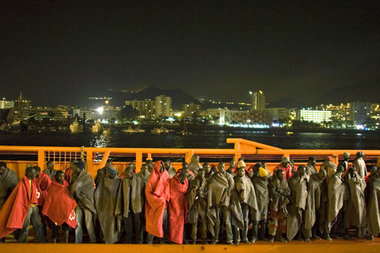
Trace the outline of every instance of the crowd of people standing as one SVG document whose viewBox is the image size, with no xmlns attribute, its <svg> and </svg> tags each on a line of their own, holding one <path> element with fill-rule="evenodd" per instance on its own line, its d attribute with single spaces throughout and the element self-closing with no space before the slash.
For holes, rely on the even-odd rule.
<svg viewBox="0 0 380 253">
<path fill-rule="evenodd" d="M 173 167 L 170 160 L 160 161 L 147 160 L 136 174 L 135 163 L 129 163 L 123 173 L 119 173 L 109 160 L 104 168 L 98 170 L 94 179 L 87 171 L 84 160 L 73 160 L 65 171 L 55 170 L 53 161 L 48 161 L 43 171 L 37 166 L 26 168 L 24 178 L 19 181 L 17 175 L 4 162 L 0 162 L 0 240 L 5 243 L 5 236 L 12 234 L 18 242 L 26 242 L 32 224 L 36 242 L 42 243 L 48 241 L 47 234 L 50 230 L 52 242 L 58 242 L 61 228 L 65 243 L 71 242 L 70 231 L 74 231 L 76 243 L 82 243 L 85 234 L 86 241 L 112 243 L 192 243 L 217 243 L 238 244 L 242 242 L 251 244 L 258 240 L 287 242 L 295 239 L 306 241 L 337 238 L 349 239 L 353 236 L 372 240 L 380 234 L 380 170 L 375 166 L 366 166 L 363 152 L 358 152 L 355 159 L 351 160 L 348 153 L 343 154 L 344 159 L 335 165 L 331 157 L 326 157 L 318 171 L 315 157 L 309 157 L 307 163 L 297 166 L 287 157 L 283 157 L 279 165 L 274 168 L 272 175 L 263 161 L 247 167 L 244 160 L 231 161 L 226 169 L 224 161 L 213 165 L 206 162 L 201 165 L 198 154 L 193 156 L 190 163 L 183 162 L 181 169 L 177 170 Z"/>
</svg>

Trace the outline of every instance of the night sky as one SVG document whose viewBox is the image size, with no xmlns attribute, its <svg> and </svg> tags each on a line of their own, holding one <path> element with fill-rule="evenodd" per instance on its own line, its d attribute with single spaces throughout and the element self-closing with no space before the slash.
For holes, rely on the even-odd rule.
<svg viewBox="0 0 380 253">
<path fill-rule="evenodd" d="M 103 96 L 108 88 L 134 90 L 152 86 L 164 88 L 180 88 L 197 98 L 211 98 L 238 101 L 249 101 L 248 90 L 262 89 L 270 102 L 286 97 L 293 97 L 305 103 L 335 88 L 378 77 L 380 66 L 379 34 L 380 28 L 380 1 L 230 1 L 226 2 L 218 1 L 147 1 L 8 1 L 0 0 L 0 96 L 14 99 L 22 88 L 24 95 L 39 105 L 74 104 L 93 96 Z"/>
</svg>

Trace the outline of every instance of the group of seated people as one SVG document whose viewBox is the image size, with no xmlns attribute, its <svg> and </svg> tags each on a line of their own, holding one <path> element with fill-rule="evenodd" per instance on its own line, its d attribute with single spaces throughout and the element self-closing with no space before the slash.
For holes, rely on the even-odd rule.
<svg viewBox="0 0 380 253">
<path fill-rule="evenodd" d="M 237 244 L 241 242 L 250 244 L 258 240 L 287 242 L 295 239 L 309 242 L 316 239 L 349 238 L 353 236 L 372 240 L 380 234 L 380 171 L 374 166 L 367 167 L 361 151 L 354 160 L 350 160 L 350 154 L 344 153 L 344 158 L 337 166 L 328 156 L 317 171 L 315 157 L 309 157 L 307 164 L 297 166 L 287 157 L 283 157 L 280 164 L 270 173 L 263 161 L 248 167 L 242 158 L 237 162 L 231 161 L 227 170 L 223 161 L 211 166 L 207 162 L 200 164 L 198 155 L 193 156 L 190 163 L 182 162 L 182 169 L 176 170 L 168 159 L 164 162 L 148 160 L 136 174 L 135 163 L 129 163 L 122 174 L 118 172 L 109 160 L 104 168 L 98 170 L 94 180 L 87 171 L 85 163 L 81 160 L 70 161 L 70 167 L 64 171 L 54 170 L 54 161 L 48 161 L 43 172 L 38 166 L 26 168 L 25 177 L 19 181 L 16 175 L 4 162 L 0 162 L 0 241 L 5 242 L 6 235 L 12 235 L 19 242 L 26 242 L 29 232 L 29 228 L 32 224 L 36 242 L 44 243 L 47 239 L 47 233 L 51 231 L 51 242 L 57 242 L 62 227 L 65 243 L 70 242 L 70 230 L 75 236 L 75 243 L 81 243 L 85 234 L 85 241 L 93 243 L 99 242 L 112 243 L 139 243 L 214 244 L 218 243 Z"/>
</svg>

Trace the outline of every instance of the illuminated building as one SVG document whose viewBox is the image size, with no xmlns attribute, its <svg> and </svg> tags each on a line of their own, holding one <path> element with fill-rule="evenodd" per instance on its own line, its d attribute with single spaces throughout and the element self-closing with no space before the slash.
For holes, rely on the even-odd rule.
<svg viewBox="0 0 380 253">
<path fill-rule="evenodd" d="M 352 105 L 351 110 L 351 116 L 353 121 L 355 125 L 364 125 L 366 121 L 370 118 L 371 109 L 371 105 L 373 105 L 369 102 L 352 102 L 351 105 Z"/>
<path fill-rule="evenodd" d="M 191 117 L 195 114 L 200 114 L 201 109 L 201 105 L 193 104 L 195 103 L 191 103 L 189 104 L 184 104 L 183 107 L 184 114 L 182 115 L 185 117 Z"/>
<path fill-rule="evenodd" d="M 0 100 L 0 109 L 9 109 L 13 107 L 14 107 L 15 104 L 14 101 L 9 101 L 5 99 L 7 98 L 2 98 L 4 99 Z"/>
<path fill-rule="evenodd" d="M 331 111 L 319 110 L 314 110 L 302 109 L 297 111 L 297 120 L 306 121 L 317 123 L 326 122 L 331 121 L 332 112 Z"/>
<path fill-rule="evenodd" d="M 140 118 L 150 119 L 154 119 L 155 113 L 154 115 L 155 109 L 155 101 L 153 101 L 149 99 L 144 99 L 146 100 L 137 100 L 125 101 L 125 105 L 127 106 L 131 106 L 133 109 L 137 110 Z"/>
<path fill-rule="evenodd" d="M 250 93 L 252 96 L 252 102 L 251 111 L 256 110 L 264 110 L 266 107 L 266 101 L 264 93 L 260 90 L 258 92 L 254 92 L 250 91 Z"/>
<path fill-rule="evenodd" d="M 156 97 L 155 98 L 155 118 L 158 119 L 164 117 L 170 117 L 171 115 L 172 107 L 171 109 L 172 101 L 171 97 L 161 95 Z"/>
</svg>

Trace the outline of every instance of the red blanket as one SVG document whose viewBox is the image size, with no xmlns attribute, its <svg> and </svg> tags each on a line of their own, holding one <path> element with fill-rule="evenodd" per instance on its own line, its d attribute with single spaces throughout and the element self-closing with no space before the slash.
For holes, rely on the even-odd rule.
<svg viewBox="0 0 380 253">
<path fill-rule="evenodd" d="M 187 217 L 188 210 L 187 203 L 186 194 L 188 187 L 188 179 L 186 178 L 183 184 L 179 181 L 178 174 L 170 180 L 170 198 L 168 210 L 169 212 L 169 224 L 168 239 L 176 243 L 181 244 L 183 243 L 183 238 L 184 224 Z"/>
<path fill-rule="evenodd" d="M 166 206 L 166 201 L 169 201 L 170 197 L 170 190 L 169 181 L 170 177 L 167 171 L 164 169 L 162 173 L 160 171 L 160 164 L 164 166 L 162 161 L 157 161 L 149 178 L 146 187 L 145 191 L 146 199 L 145 205 L 146 223 L 146 231 L 154 236 L 162 238 L 164 236 L 163 227 L 163 219 L 164 213 Z"/>
<path fill-rule="evenodd" d="M 75 228 L 77 224 L 75 217 L 75 213 L 74 211 L 77 204 L 76 204 L 75 200 L 70 197 L 69 185 L 65 180 L 63 185 L 58 183 L 54 180 L 53 180 L 47 192 L 47 195 L 43 205 L 42 212 L 47 217 L 58 226 L 60 226 L 64 223 L 67 223 L 70 227 Z"/>
<path fill-rule="evenodd" d="M 41 191 L 44 191 L 48 189 L 52 181 L 49 176 L 41 171 L 40 171 L 39 175 L 36 179 L 36 183 L 38 184 Z"/>
<path fill-rule="evenodd" d="M 66 181 L 70 183 L 71 183 L 71 182 L 73 171 L 71 167 L 70 167 L 66 169 L 64 175 Z"/>
<path fill-rule="evenodd" d="M 22 228 L 27 214 L 29 210 L 31 204 L 38 204 L 38 199 L 37 186 L 35 180 L 33 179 L 30 187 L 27 176 L 25 176 L 18 184 L 12 192 L 2 208 L 0 212 L 0 238 L 2 238 L 18 229 Z"/>
</svg>

